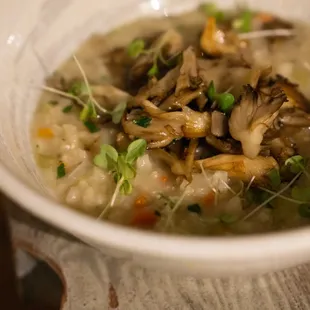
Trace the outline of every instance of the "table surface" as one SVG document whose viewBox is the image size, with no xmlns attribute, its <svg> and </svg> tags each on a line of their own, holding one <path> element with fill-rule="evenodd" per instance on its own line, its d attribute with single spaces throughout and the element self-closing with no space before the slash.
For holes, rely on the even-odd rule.
<svg viewBox="0 0 310 310">
<path fill-rule="evenodd" d="M 110 309 L 127 310 L 174 310 L 202 310 L 206 309 L 225 310 L 260 310 L 264 309 L 273 310 L 291 309 L 306 310 L 310 309 L 310 265 L 305 265 L 279 272 L 252 277 L 238 277 L 222 279 L 195 279 L 191 277 L 182 277 L 144 269 L 128 261 L 120 260 L 109 257 L 72 237 L 60 232 L 25 213 L 10 202 L 6 202 L 12 218 L 12 229 L 15 245 L 23 248 L 47 262 L 56 272 L 62 281 L 64 288 L 64 294 L 62 298 L 61 310 L 100 310 Z"/>
</svg>

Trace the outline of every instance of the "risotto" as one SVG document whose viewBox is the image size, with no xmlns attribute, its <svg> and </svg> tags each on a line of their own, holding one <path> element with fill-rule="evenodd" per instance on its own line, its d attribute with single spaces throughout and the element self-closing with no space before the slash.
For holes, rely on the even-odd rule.
<svg viewBox="0 0 310 310">
<path fill-rule="evenodd" d="M 223 11 L 212 4 L 204 4 L 194 12 L 163 18 L 146 18 L 123 26 L 107 34 L 94 34 L 59 68 L 46 80 L 31 128 L 35 158 L 47 185 L 63 204 L 99 219 L 133 227 L 168 233 L 207 235 L 228 235 L 263 232 L 307 225 L 310 218 L 310 200 L 308 163 L 310 135 L 309 101 L 310 63 L 309 26 L 285 20 L 266 12 L 254 12 L 244 8 L 232 11 Z"/>
</svg>

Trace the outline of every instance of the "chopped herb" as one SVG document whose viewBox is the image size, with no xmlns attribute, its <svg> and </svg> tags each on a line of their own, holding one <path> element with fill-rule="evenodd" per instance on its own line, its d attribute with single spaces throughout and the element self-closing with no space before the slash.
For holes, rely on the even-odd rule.
<svg viewBox="0 0 310 310">
<path fill-rule="evenodd" d="M 86 83 L 82 81 L 75 81 L 70 87 L 68 91 L 68 93 L 78 97 L 84 95 L 88 94 L 88 89 L 87 91 Z"/>
<path fill-rule="evenodd" d="M 68 113 L 72 110 L 73 106 L 72 104 L 70 105 L 69 105 L 63 108 L 62 111 L 64 113 Z"/>
<path fill-rule="evenodd" d="M 127 50 L 128 54 L 131 58 L 136 58 L 144 51 L 145 47 L 145 42 L 141 39 L 136 39 L 129 45 Z"/>
<path fill-rule="evenodd" d="M 112 117 L 112 121 L 114 124 L 118 124 L 120 123 L 124 113 L 127 107 L 127 103 L 126 102 L 122 102 L 118 104 L 111 113 Z"/>
<path fill-rule="evenodd" d="M 161 217 L 161 213 L 157 210 L 154 211 L 154 212 L 156 216 Z"/>
<path fill-rule="evenodd" d="M 301 204 L 298 209 L 299 215 L 302 217 L 306 218 L 310 218 L 310 204 Z"/>
<path fill-rule="evenodd" d="M 238 31 L 243 33 L 248 32 L 250 32 L 252 28 L 252 24 L 253 14 L 251 11 L 247 10 L 246 10 L 242 12 L 239 18 L 235 19 L 233 22 L 233 28 Z"/>
<path fill-rule="evenodd" d="M 295 155 L 286 160 L 285 163 L 286 166 L 289 166 L 291 172 L 296 174 L 304 170 L 305 168 L 305 162 L 304 158 L 300 155 Z"/>
<path fill-rule="evenodd" d="M 306 187 L 294 186 L 291 190 L 291 197 L 296 200 L 307 202 L 310 202 L 310 191 L 308 187 Z"/>
<path fill-rule="evenodd" d="M 86 126 L 88 130 L 92 133 L 98 132 L 100 130 L 96 125 L 95 123 L 90 120 L 85 120 L 87 121 L 84 121 L 85 128 Z"/>
<path fill-rule="evenodd" d="M 213 80 L 212 80 L 209 85 L 207 92 L 208 101 L 209 100 L 210 100 L 212 104 L 215 100 L 218 104 L 218 106 L 221 111 L 225 113 L 229 113 L 232 110 L 235 100 L 234 96 L 231 94 L 226 92 L 221 94 L 216 92 L 215 86 Z"/>
<path fill-rule="evenodd" d="M 232 94 L 228 93 L 223 93 L 221 94 L 215 96 L 217 97 L 215 97 L 218 103 L 219 109 L 224 113 L 228 113 L 232 110 L 235 100 L 234 96 Z"/>
<path fill-rule="evenodd" d="M 229 214 L 225 213 L 227 214 L 222 214 L 219 218 L 222 223 L 227 224 L 231 224 L 237 220 L 237 217 L 235 215 Z"/>
<path fill-rule="evenodd" d="M 86 121 L 90 118 L 97 118 L 97 114 L 93 104 L 89 101 L 83 108 L 81 112 L 80 113 L 80 120 L 82 121 Z"/>
<path fill-rule="evenodd" d="M 133 123 L 141 127 L 146 128 L 149 126 L 152 120 L 152 118 L 145 116 L 141 116 L 139 119 L 135 120 L 133 120 Z"/>
<path fill-rule="evenodd" d="M 206 3 L 201 5 L 201 9 L 207 16 L 211 17 L 215 17 L 215 19 L 219 22 L 223 21 L 225 18 L 224 12 L 219 10 L 218 10 L 217 6 L 213 3 Z"/>
<path fill-rule="evenodd" d="M 63 178 L 66 175 L 65 166 L 63 162 L 62 162 L 58 165 L 57 170 L 57 179 Z"/>
<path fill-rule="evenodd" d="M 54 100 L 51 100 L 47 103 L 54 106 L 58 104 L 58 101 Z"/>
<path fill-rule="evenodd" d="M 273 169 L 268 173 L 268 177 L 272 187 L 275 188 L 279 187 L 280 183 L 281 185 L 281 180 L 280 173 L 278 169 Z"/>
<path fill-rule="evenodd" d="M 192 204 L 193 205 L 189 205 L 187 208 L 188 211 L 191 212 L 196 213 L 200 215 L 201 213 L 201 206 L 200 208 L 199 204 Z"/>
<path fill-rule="evenodd" d="M 215 99 L 216 92 L 215 88 L 214 81 L 212 80 L 209 85 L 208 87 L 207 94 L 209 100 L 214 101 Z"/>
<path fill-rule="evenodd" d="M 159 70 L 156 62 L 154 62 L 153 66 L 151 68 L 148 72 L 149 73 L 147 73 L 149 77 L 151 77 L 156 76 L 159 72 Z"/>
</svg>

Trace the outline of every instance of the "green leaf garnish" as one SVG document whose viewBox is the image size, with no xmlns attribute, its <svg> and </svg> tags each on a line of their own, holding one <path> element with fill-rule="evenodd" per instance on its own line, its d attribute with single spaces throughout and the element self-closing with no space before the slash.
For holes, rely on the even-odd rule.
<svg viewBox="0 0 310 310">
<path fill-rule="evenodd" d="M 112 122 L 115 124 L 119 124 L 120 123 L 124 113 L 127 107 L 127 103 L 125 102 L 120 102 L 111 113 L 112 118 Z"/>
<path fill-rule="evenodd" d="M 218 10 L 217 6 L 213 3 L 206 3 L 201 5 L 201 9 L 207 16 L 211 17 L 215 17 L 218 22 L 220 22 L 224 20 L 225 18 L 224 12 L 219 10 Z"/>
<path fill-rule="evenodd" d="M 212 80 L 209 85 L 207 92 L 207 96 L 208 98 L 211 102 L 212 104 L 215 100 L 218 104 L 218 106 L 221 111 L 225 113 L 229 113 L 232 110 L 235 100 L 234 96 L 231 94 L 226 92 L 221 94 L 216 92 L 216 89 L 213 80 Z"/>
<path fill-rule="evenodd" d="M 238 218 L 234 215 L 226 213 L 227 214 L 222 214 L 219 218 L 222 223 L 226 224 L 230 224 L 234 223 L 237 219 Z"/>
<path fill-rule="evenodd" d="M 291 197 L 296 200 L 307 202 L 309 201 L 310 203 L 310 191 L 308 187 L 306 187 L 294 186 L 291 190 Z"/>
<path fill-rule="evenodd" d="M 232 94 L 228 93 L 221 93 L 223 94 L 216 95 L 216 99 L 218 103 L 219 108 L 222 112 L 227 113 L 228 113 L 232 110 L 235 100 L 234 96 Z"/>
<path fill-rule="evenodd" d="M 108 170 L 113 174 L 114 182 L 118 184 L 117 189 L 119 188 L 119 193 L 127 195 L 132 192 L 132 185 L 129 181 L 135 178 L 136 174 L 135 168 L 133 166 L 138 158 L 144 154 L 147 145 L 146 141 L 142 139 L 139 139 L 132 142 L 128 147 L 126 153 L 119 154 L 115 148 L 109 145 L 105 144 L 102 145 L 99 154 L 95 156 L 94 160 L 94 164 L 99 167 L 103 169 Z"/>
<path fill-rule="evenodd" d="M 113 169 L 118 160 L 118 157 L 119 155 L 116 149 L 112 146 L 107 144 L 103 144 L 100 149 L 100 154 L 96 155 L 94 159 L 94 164 L 99 167 L 103 169 Z"/>
<path fill-rule="evenodd" d="M 64 113 L 68 113 L 72 110 L 73 106 L 72 104 L 71 104 L 67 106 L 62 109 L 63 114 Z"/>
<path fill-rule="evenodd" d="M 286 166 L 289 166 L 291 172 L 296 174 L 304 170 L 305 168 L 305 162 L 304 158 L 300 155 L 295 155 L 286 160 L 285 163 Z"/>
<path fill-rule="evenodd" d="M 87 87 L 85 83 L 86 82 L 80 81 L 75 81 L 70 87 L 68 91 L 68 93 L 78 97 L 80 96 L 87 95 L 88 93 Z"/>
<path fill-rule="evenodd" d="M 132 164 L 140 157 L 145 153 L 147 146 L 147 144 L 145 140 L 143 139 L 138 139 L 134 141 L 128 146 L 126 157 L 126 161 L 127 163 Z"/>
<path fill-rule="evenodd" d="M 86 121 L 90 118 L 97 118 L 97 114 L 93 104 L 89 101 L 83 108 L 81 112 L 80 113 L 80 120 L 82 121 Z"/>
<path fill-rule="evenodd" d="M 145 116 L 141 116 L 139 119 L 135 120 L 133 120 L 133 123 L 141 127 L 146 128 L 149 126 L 152 120 L 152 118 Z"/>
<path fill-rule="evenodd" d="M 144 51 L 145 47 L 145 42 L 141 39 L 137 39 L 130 43 L 127 50 L 129 56 L 132 58 L 136 58 Z"/>
<path fill-rule="evenodd" d="M 63 162 L 62 162 L 58 165 L 57 170 L 57 179 L 63 178 L 66 174 L 65 166 Z"/>
<path fill-rule="evenodd" d="M 87 120 L 83 122 L 85 126 L 85 128 L 86 126 L 88 130 L 92 133 L 98 132 L 100 130 L 94 122 L 90 120 Z"/>
<path fill-rule="evenodd" d="M 241 13 L 240 17 L 234 20 L 232 25 L 235 30 L 245 33 L 246 32 L 250 32 L 252 28 L 253 13 L 251 11 L 247 10 L 246 10 Z"/>
<path fill-rule="evenodd" d="M 58 101 L 54 100 L 50 100 L 49 102 L 48 100 L 48 104 L 53 105 L 54 106 L 58 104 Z"/>
<path fill-rule="evenodd" d="M 151 68 L 148 72 L 149 73 L 147 73 L 149 77 L 151 77 L 156 76 L 159 72 L 158 66 L 156 62 L 154 62 L 153 66 Z"/>
<path fill-rule="evenodd" d="M 213 80 L 212 80 L 209 85 L 208 87 L 207 94 L 208 97 L 212 102 L 215 101 L 215 97 L 216 93 L 215 86 Z"/>
<path fill-rule="evenodd" d="M 196 213 L 200 215 L 201 213 L 201 206 L 200 208 L 199 204 L 192 204 L 188 206 L 187 209 L 189 212 Z"/>
<path fill-rule="evenodd" d="M 268 177 L 273 188 L 277 188 L 281 183 L 281 179 L 279 170 L 277 169 L 273 169 L 268 173 Z"/>
<path fill-rule="evenodd" d="M 120 189 L 120 193 L 124 195 L 129 195 L 131 194 L 133 187 L 132 189 L 132 185 L 128 180 L 124 180 L 124 181 L 121 186 Z"/>
<path fill-rule="evenodd" d="M 302 204 L 300 205 L 299 206 L 298 211 L 300 216 L 306 218 L 310 218 L 310 204 Z"/>
</svg>

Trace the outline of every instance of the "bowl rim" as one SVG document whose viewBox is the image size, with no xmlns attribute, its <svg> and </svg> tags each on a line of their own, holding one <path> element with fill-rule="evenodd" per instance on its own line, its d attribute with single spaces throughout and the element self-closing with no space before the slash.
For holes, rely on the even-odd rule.
<svg viewBox="0 0 310 310">
<path fill-rule="evenodd" d="M 25 184 L 8 170 L 4 165 L 0 163 L 0 187 L 3 192 L 29 212 L 41 219 L 76 236 L 82 236 L 99 244 L 136 254 L 147 255 L 153 257 L 163 257 L 178 260 L 216 260 L 220 263 L 224 261 L 237 262 L 249 260 L 256 260 L 261 258 L 265 260 L 269 257 L 278 257 L 289 253 L 293 255 L 304 252 L 306 248 L 310 248 L 309 238 L 310 234 L 310 228 L 298 228 L 293 230 L 256 235 L 212 237 L 199 237 L 162 234 L 135 229 L 107 222 L 97 221 L 89 216 L 80 213 L 72 209 L 66 208 L 60 204 L 40 194 Z"/>
</svg>

